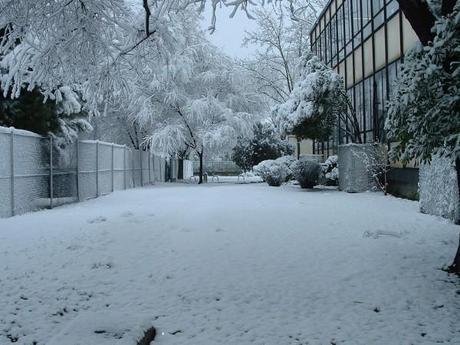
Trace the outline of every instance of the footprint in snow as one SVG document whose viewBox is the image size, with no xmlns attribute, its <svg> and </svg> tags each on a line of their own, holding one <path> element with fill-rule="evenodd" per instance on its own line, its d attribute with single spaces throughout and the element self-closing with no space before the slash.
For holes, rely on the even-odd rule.
<svg viewBox="0 0 460 345">
<path fill-rule="evenodd" d="M 113 263 L 109 262 L 95 262 L 91 267 L 91 269 L 109 269 L 113 268 Z"/>
<path fill-rule="evenodd" d="M 216 231 L 215 232 L 219 233 L 217 232 L 222 232 L 226 231 L 220 228 L 218 228 L 214 230 Z"/>
<path fill-rule="evenodd" d="M 83 248 L 83 246 L 78 244 L 72 244 L 68 246 L 67 245 L 66 249 L 71 251 L 75 251 Z"/>
<path fill-rule="evenodd" d="M 387 237 L 402 238 L 403 236 L 403 232 L 398 232 L 383 230 L 378 230 L 373 232 L 371 231 L 366 231 L 363 233 L 363 237 L 377 239 L 381 237 Z"/>
<path fill-rule="evenodd" d="M 119 216 L 126 218 L 129 217 L 132 217 L 134 214 L 132 212 L 128 211 L 124 212 Z"/>
<path fill-rule="evenodd" d="M 104 222 L 108 221 L 107 220 L 107 218 L 102 216 L 97 217 L 92 219 L 88 219 L 87 222 L 91 224 L 96 224 Z"/>
</svg>

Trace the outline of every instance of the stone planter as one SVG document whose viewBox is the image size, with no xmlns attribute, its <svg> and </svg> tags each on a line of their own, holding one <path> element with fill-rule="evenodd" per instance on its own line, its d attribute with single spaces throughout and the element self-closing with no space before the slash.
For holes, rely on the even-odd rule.
<svg viewBox="0 0 460 345">
<path fill-rule="evenodd" d="M 420 210 L 421 212 L 446 218 L 454 222 L 460 222 L 460 200 L 456 168 L 454 163 L 451 159 L 443 157 L 438 157 L 434 156 L 430 163 L 421 163 L 419 171 L 419 188 Z"/>
<path fill-rule="evenodd" d="M 350 193 L 363 192 L 371 190 L 377 190 L 378 186 L 376 182 L 376 175 L 380 168 L 378 165 L 385 161 L 380 156 L 383 151 L 383 148 L 381 144 L 347 144 L 339 146 L 338 162 L 340 174 L 339 175 L 339 189 Z"/>
</svg>

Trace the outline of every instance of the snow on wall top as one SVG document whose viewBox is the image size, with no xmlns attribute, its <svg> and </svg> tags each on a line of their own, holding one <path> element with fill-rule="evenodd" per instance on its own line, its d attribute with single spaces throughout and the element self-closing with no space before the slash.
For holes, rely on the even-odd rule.
<svg viewBox="0 0 460 345">
<path fill-rule="evenodd" d="M 124 145 L 123 145 L 111 143 L 97 140 L 80 140 L 80 143 L 95 144 L 97 143 L 101 145 L 107 145 L 116 147 L 120 147 L 123 148 L 128 146 Z"/>
<path fill-rule="evenodd" d="M 0 126 L 0 133 L 4 133 L 9 134 L 12 132 L 17 135 L 30 136 L 41 138 L 43 138 L 43 136 L 33 132 L 21 129 L 17 129 L 13 127 L 6 127 Z"/>
</svg>

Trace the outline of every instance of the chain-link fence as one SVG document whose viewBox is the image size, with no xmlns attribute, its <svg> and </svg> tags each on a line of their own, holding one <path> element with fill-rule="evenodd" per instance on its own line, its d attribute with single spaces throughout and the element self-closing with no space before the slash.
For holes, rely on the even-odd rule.
<svg viewBox="0 0 460 345">
<path fill-rule="evenodd" d="M 242 173 L 242 169 L 236 165 L 233 161 L 213 161 L 205 160 L 203 163 L 203 171 L 208 174 L 215 175 L 238 175 Z M 199 161 L 193 161 L 193 171 L 196 175 L 199 171 Z"/>
<path fill-rule="evenodd" d="M 167 174 L 168 164 L 165 159 L 153 155 L 147 151 L 131 149 L 125 146 L 96 141 L 79 141 L 62 149 L 56 148 L 51 137 L 43 137 L 31 132 L 9 128 L 0 127 L 0 217 L 6 217 L 35 210 L 97 197 L 119 190 L 142 186 L 158 181 L 165 182 Z"/>
</svg>

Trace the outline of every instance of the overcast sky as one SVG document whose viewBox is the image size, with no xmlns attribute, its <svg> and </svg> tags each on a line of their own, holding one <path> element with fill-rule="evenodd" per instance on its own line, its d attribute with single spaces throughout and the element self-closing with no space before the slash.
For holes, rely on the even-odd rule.
<svg viewBox="0 0 460 345">
<path fill-rule="evenodd" d="M 249 57 L 255 52 L 256 47 L 252 46 L 248 47 L 242 47 L 242 42 L 245 35 L 245 31 L 253 31 L 257 28 L 255 21 L 248 18 L 244 12 L 238 11 L 233 18 L 229 18 L 231 12 L 231 8 L 223 7 L 217 9 L 217 19 L 216 30 L 213 34 L 209 34 L 208 28 L 211 22 L 211 15 L 212 11 L 209 5 L 207 6 L 202 24 L 203 28 L 207 31 L 207 38 L 216 46 L 223 49 L 225 53 L 233 57 L 242 58 Z"/>
</svg>

